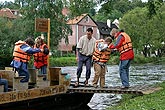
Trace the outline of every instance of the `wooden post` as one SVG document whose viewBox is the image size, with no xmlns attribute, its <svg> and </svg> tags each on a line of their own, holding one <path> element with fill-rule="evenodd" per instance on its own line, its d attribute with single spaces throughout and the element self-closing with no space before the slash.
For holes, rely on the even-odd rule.
<svg viewBox="0 0 165 110">
<path fill-rule="evenodd" d="M 47 34 L 48 38 L 47 39 L 47 44 L 50 51 L 50 18 L 48 18 L 48 30 Z M 48 54 L 48 58 L 47 62 L 48 60 L 47 70 L 47 74 L 48 80 L 50 80 L 50 76 L 49 67 L 50 63 L 49 65 L 49 56 Z"/>
</svg>

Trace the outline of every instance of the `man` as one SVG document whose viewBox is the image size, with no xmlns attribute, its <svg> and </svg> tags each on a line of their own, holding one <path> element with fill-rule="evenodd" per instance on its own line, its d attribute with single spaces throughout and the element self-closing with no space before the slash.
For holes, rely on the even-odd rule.
<svg viewBox="0 0 165 110">
<path fill-rule="evenodd" d="M 96 39 L 92 36 L 93 32 L 93 29 L 92 28 L 88 28 L 86 32 L 86 35 L 82 36 L 79 40 L 78 44 L 77 45 L 77 51 L 78 51 L 76 56 L 77 62 L 78 60 L 77 76 L 77 82 L 75 84 L 76 88 L 79 84 L 79 79 L 81 75 L 82 71 L 83 64 L 85 64 L 86 68 L 86 80 L 84 82 L 85 85 L 88 84 L 88 81 L 90 77 L 91 73 L 92 59 L 92 55 L 94 51 Z"/>
<path fill-rule="evenodd" d="M 43 52 L 35 53 L 34 56 L 34 64 L 35 68 L 40 70 L 40 73 L 39 74 L 45 75 L 43 79 L 44 80 L 46 80 L 47 67 L 48 63 L 47 61 L 49 52 L 48 46 L 45 44 L 43 40 L 45 40 L 40 36 L 35 39 L 35 43 L 36 43 L 34 48 L 39 48 L 43 50 Z"/>
<path fill-rule="evenodd" d="M 104 41 L 104 39 L 96 40 L 96 44 L 94 54 L 93 52 L 93 56 L 94 68 L 95 74 L 94 78 L 92 82 L 94 87 L 97 87 L 97 84 L 100 78 L 100 86 L 101 88 L 105 87 L 105 76 L 107 69 L 106 64 L 110 58 L 111 51 L 110 48 L 112 40 L 111 37 L 107 37 L 107 39 L 106 37 Z"/>
<path fill-rule="evenodd" d="M 20 77 L 21 76 L 25 76 L 24 78 L 19 81 L 22 82 L 28 82 L 29 80 L 28 65 L 28 61 L 30 60 L 31 54 L 38 53 L 36 52 L 41 52 L 41 50 L 39 48 L 33 49 L 34 44 L 35 44 L 32 38 L 28 37 L 30 38 L 28 38 L 24 41 L 19 40 L 19 41 L 15 43 L 15 45 L 13 55 L 13 61 L 11 62 L 11 66 L 16 69 L 14 70 L 17 71 Z"/>
<path fill-rule="evenodd" d="M 5 79 L 3 79 L 1 73 L 0 74 L 0 85 L 4 85 L 4 92 L 8 92 L 8 81 Z"/>
<path fill-rule="evenodd" d="M 110 34 L 110 35 L 115 37 L 116 38 L 116 42 L 115 45 L 111 46 L 111 49 L 117 49 L 119 51 L 120 55 L 119 71 L 122 84 L 122 87 L 120 88 L 125 89 L 129 88 L 130 84 L 129 83 L 129 69 L 131 61 L 132 60 L 134 59 L 134 55 L 131 39 L 128 34 L 126 34 L 123 30 L 121 31 L 116 30 L 118 29 L 113 28 Z"/>
</svg>

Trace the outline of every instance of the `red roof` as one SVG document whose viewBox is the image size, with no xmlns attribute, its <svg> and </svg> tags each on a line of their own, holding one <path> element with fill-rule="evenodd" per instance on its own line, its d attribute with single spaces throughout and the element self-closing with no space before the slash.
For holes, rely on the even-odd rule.
<svg viewBox="0 0 165 110">
<path fill-rule="evenodd" d="M 14 15 L 11 10 L 7 8 L 4 8 L 0 10 L 0 15 L 1 17 L 14 18 L 14 19 L 18 17 Z"/>
<path fill-rule="evenodd" d="M 78 24 L 84 17 L 88 15 L 89 14 L 81 14 L 81 15 L 76 17 L 73 19 L 68 20 L 67 23 L 68 24 Z"/>
</svg>

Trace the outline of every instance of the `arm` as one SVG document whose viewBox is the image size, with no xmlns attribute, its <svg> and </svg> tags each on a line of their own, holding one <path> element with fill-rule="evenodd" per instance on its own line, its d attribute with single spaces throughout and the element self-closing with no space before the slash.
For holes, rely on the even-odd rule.
<svg viewBox="0 0 165 110">
<path fill-rule="evenodd" d="M 29 47 L 31 46 L 29 46 L 25 44 L 21 46 L 21 49 L 25 52 L 29 54 L 32 54 L 37 53 L 42 51 L 38 48 L 34 48 L 36 49 Z"/>
<path fill-rule="evenodd" d="M 115 44 L 115 45 L 110 46 L 110 49 L 114 49 L 117 48 L 117 49 L 122 46 L 122 42 L 123 43 L 125 39 L 124 36 L 120 35 L 117 39 L 116 43 Z"/>
</svg>

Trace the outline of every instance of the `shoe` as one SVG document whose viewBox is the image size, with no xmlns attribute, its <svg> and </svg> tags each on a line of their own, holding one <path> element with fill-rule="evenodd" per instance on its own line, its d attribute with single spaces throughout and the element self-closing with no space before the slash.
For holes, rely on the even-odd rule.
<svg viewBox="0 0 165 110">
<path fill-rule="evenodd" d="M 97 84 L 93 84 L 93 87 L 96 88 L 99 86 Z"/>
<path fill-rule="evenodd" d="M 121 86 L 121 89 L 129 89 L 129 86 Z"/>
<path fill-rule="evenodd" d="M 84 83 L 85 87 L 88 83 L 88 80 L 85 80 Z"/>
<path fill-rule="evenodd" d="M 74 87 L 79 87 L 79 82 L 76 82 L 74 85 Z"/>
<path fill-rule="evenodd" d="M 106 86 L 99 86 L 102 88 L 109 88 Z"/>
</svg>

